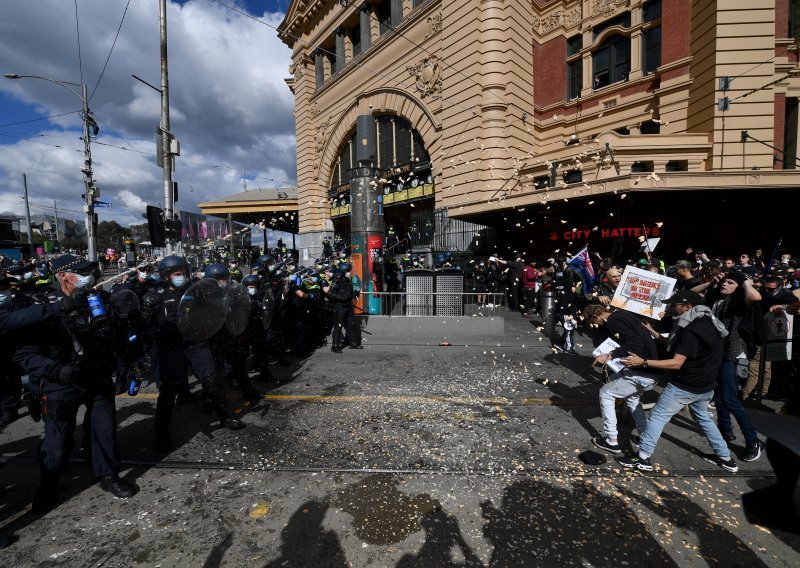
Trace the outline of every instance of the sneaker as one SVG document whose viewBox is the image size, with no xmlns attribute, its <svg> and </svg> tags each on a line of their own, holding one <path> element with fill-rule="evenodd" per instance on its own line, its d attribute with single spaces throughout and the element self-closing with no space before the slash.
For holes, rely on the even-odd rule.
<svg viewBox="0 0 800 568">
<path fill-rule="evenodd" d="M 756 442 L 747 442 L 744 455 L 742 455 L 741 459 L 746 462 L 750 462 L 755 461 L 759 459 L 765 446 L 764 443 L 759 440 L 754 441 Z"/>
<path fill-rule="evenodd" d="M 731 442 L 736 440 L 736 436 L 731 432 L 722 432 L 721 434 L 723 438 L 726 442 Z"/>
<path fill-rule="evenodd" d="M 650 458 L 643 459 L 636 454 L 629 454 L 615 458 L 619 464 L 626 468 L 633 469 L 638 469 L 642 471 L 653 471 L 653 466 Z"/>
<path fill-rule="evenodd" d="M 486 307 L 489 308 L 493 308 L 495 307 L 494 304 L 490 303 L 486 304 Z"/>
<path fill-rule="evenodd" d="M 597 436 L 593 437 L 591 441 L 593 445 L 599 448 L 614 454 L 619 454 L 622 452 L 621 447 L 617 444 L 613 444 L 609 443 L 605 437 Z"/>
<path fill-rule="evenodd" d="M 715 454 L 702 454 L 703 459 L 708 462 L 718 466 L 730 472 L 734 473 L 738 472 L 738 467 L 732 457 L 726 460 L 725 460 Z"/>
</svg>

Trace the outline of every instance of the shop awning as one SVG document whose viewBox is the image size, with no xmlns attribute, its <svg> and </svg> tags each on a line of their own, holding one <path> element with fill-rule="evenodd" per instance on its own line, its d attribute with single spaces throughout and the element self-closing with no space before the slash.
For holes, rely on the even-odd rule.
<svg viewBox="0 0 800 568">
<path fill-rule="evenodd" d="M 247 224 L 254 224 L 275 230 L 298 233 L 298 207 L 297 188 L 291 188 L 262 188 L 249 190 L 225 197 L 217 201 L 197 204 L 203 214 L 226 218 L 230 214 L 234 221 Z"/>
</svg>

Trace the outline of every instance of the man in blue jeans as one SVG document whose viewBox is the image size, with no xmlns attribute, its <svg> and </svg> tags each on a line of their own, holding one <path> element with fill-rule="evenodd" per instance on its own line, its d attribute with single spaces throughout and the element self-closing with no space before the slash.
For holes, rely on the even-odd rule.
<svg viewBox="0 0 800 568">
<path fill-rule="evenodd" d="M 673 416 L 688 405 L 693 418 L 708 440 L 715 453 L 702 456 L 707 460 L 733 473 L 739 469 L 732 457 L 725 441 L 708 412 L 708 402 L 713 398 L 717 380 L 717 373 L 723 357 L 723 339 L 728 333 L 723 324 L 713 316 L 709 308 L 702 305 L 702 299 L 697 293 L 690 290 L 681 290 L 665 302 L 673 306 L 675 316 L 673 328 L 669 336 L 667 350 L 674 355 L 671 359 L 647 360 L 633 353 L 622 361 L 626 366 L 674 372 L 670 383 L 663 391 L 651 412 L 639 446 L 639 454 L 631 454 L 616 458 L 623 467 L 649 471 L 653 470 L 651 459 L 663 429 Z"/>
</svg>

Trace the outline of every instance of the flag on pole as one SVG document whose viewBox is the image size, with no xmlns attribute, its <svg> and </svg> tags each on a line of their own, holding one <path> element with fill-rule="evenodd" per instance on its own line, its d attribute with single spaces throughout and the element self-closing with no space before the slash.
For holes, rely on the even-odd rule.
<svg viewBox="0 0 800 568">
<path fill-rule="evenodd" d="M 596 276 L 593 267 L 588 250 L 588 244 L 584 248 L 568 261 L 568 265 L 577 271 L 583 283 L 582 292 L 583 295 L 588 294 L 594 284 Z"/>
</svg>

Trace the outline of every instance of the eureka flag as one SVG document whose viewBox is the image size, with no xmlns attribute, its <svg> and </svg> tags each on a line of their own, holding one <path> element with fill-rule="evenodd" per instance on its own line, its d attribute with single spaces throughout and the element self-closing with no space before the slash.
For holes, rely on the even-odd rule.
<svg viewBox="0 0 800 568">
<path fill-rule="evenodd" d="M 588 244 L 583 249 L 568 261 L 568 265 L 577 271 L 583 283 L 582 294 L 585 295 L 589 293 L 595 282 L 595 274 L 588 250 Z"/>
</svg>

